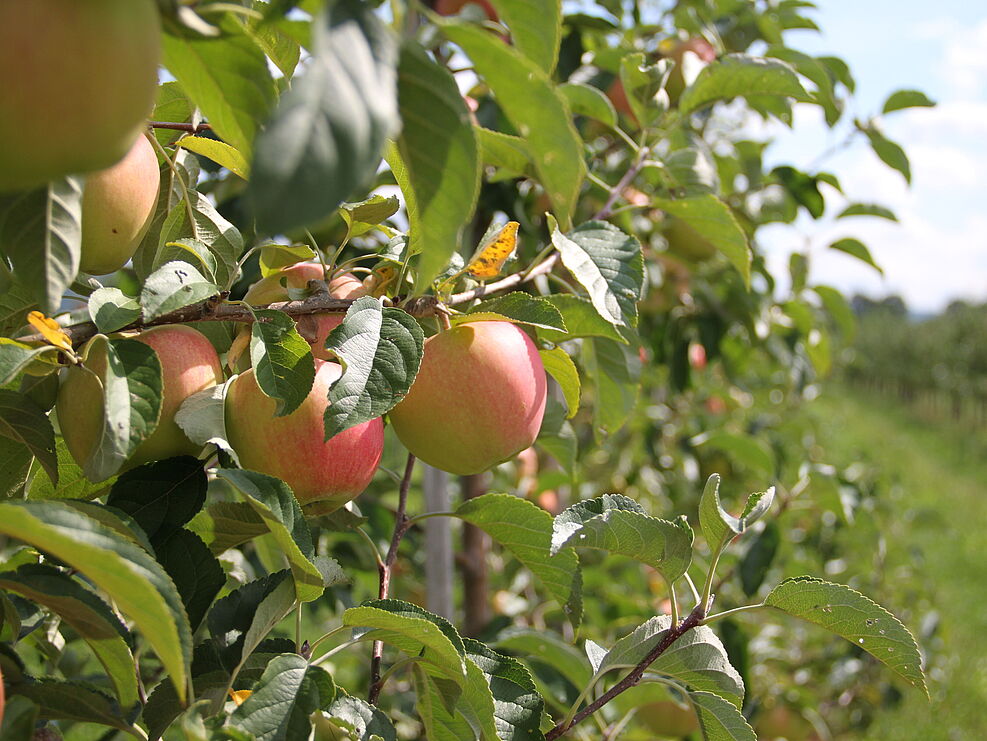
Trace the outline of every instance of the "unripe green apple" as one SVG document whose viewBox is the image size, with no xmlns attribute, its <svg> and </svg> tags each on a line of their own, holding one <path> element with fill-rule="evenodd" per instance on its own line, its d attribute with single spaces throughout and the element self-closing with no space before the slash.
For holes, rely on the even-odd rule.
<svg viewBox="0 0 987 741">
<path fill-rule="evenodd" d="M 160 20 L 154 0 L 3 0 L 0 5 L 0 143 L 0 192 L 30 188 L 65 175 L 106 169 L 123 158 L 132 146 L 155 102 L 160 54 Z"/>
<path fill-rule="evenodd" d="M 315 359 L 316 374 L 312 389 L 299 407 L 287 416 L 275 417 L 276 402 L 259 388 L 252 368 L 239 376 L 228 387 L 225 411 L 227 437 L 243 468 L 280 478 L 290 486 L 299 502 L 328 502 L 338 507 L 353 499 L 369 485 L 380 461 L 383 448 L 383 421 L 377 418 L 340 432 L 328 441 L 324 441 L 324 414 L 329 405 L 328 396 L 330 387 L 341 375 L 341 367 L 335 363 Z"/>
<path fill-rule="evenodd" d="M 96 275 L 114 272 L 125 265 L 133 255 L 150 225 L 157 201 L 160 181 L 158 163 L 154 150 L 146 136 L 140 135 L 125 158 L 113 166 L 87 177 L 82 202 L 81 270 Z"/>
<path fill-rule="evenodd" d="M 288 300 L 288 288 L 300 290 L 306 288 L 309 280 L 322 280 L 324 276 L 322 265 L 314 263 L 297 263 L 265 278 L 252 285 L 245 295 L 244 300 L 252 306 L 260 306 Z M 328 360 L 332 358 L 323 346 L 330 331 L 342 323 L 344 317 L 342 313 L 301 316 L 295 323 L 300 334 L 311 345 L 313 356 L 319 359 Z M 368 290 L 359 279 L 349 273 L 343 273 L 332 279 L 328 285 L 329 293 L 333 298 L 346 299 L 354 299 L 368 295 Z M 281 284 L 282 278 L 286 285 Z"/>
<path fill-rule="evenodd" d="M 408 450 L 429 465 L 459 475 L 479 473 L 514 456 L 532 444 L 538 435 L 545 409 L 547 385 L 544 367 L 536 346 L 524 331 L 512 323 L 501 321 L 484 321 L 462 324 L 427 339 L 421 367 L 409 394 L 389 413 L 395 432 Z"/>
<path fill-rule="evenodd" d="M 152 348 L 160 361 L 162 374 L 162 398 L 158 423 L 153 433 L 139 445 L 124 465 L 123 470 L 148 462 L 183 455 L 197 455 L 203 447 L 190 441 L 173 418 L 186 398 L 195 393 L 223 382 L 222 368 L 217 352 L 205 336 L 190 327 L 179 325 L 167 325 L 146 330 L 134 338 Z M 56 409 L 61 431 L 71 455 L 80 466 L 84 465 L 99 440 L 103 417 L 103 389 L 92 376 L 76 368 L 69 368 L 58 392 Z M 99 345 L 83 350 L 84 366 L 102 379 L 107 371 L 106 356 Z"/>
</svg>

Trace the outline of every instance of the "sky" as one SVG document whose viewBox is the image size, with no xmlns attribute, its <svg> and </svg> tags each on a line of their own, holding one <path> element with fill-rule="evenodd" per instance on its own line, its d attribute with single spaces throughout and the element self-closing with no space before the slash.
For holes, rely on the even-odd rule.
<svg viewBox="0 0 987 741">
<path fill-rule="evenodd" d="M 898 214 L 898 224 L 868 216 L 833 220 L 844 204 L 841 196 L 823 185 L 829 203 L 822 223 L 800 218 L 795 231 L 789 226 L 770 226 L 758 234 L 773 275 L 785 277 L 790 252 L 809 249 L 812 281 L 832 285 L 849 294 L 862 293 L 873 297 L 900 294 L 912 312 L 922 314 L 938 312 L 954 299 L 987 302 L 987 22 L 987 3 L 982 0 L 939 0 L 933 3 L 910 0 L 818 0 L 819 9 L 812 15 L 824 33 L 801 31 L 790 34 L 789 45 L 814 55 L 834 54 L 848 61 L 858 85 L 850 113 L 862 119 L 879 113 L 887 95 L 898 89 L 920 89 L 939 104 L 934 108 L 907 109 L 881 118 L 885 134 L 903 146 L 911 159 L 912 186 L 873 155 L 865 139 L 819 162 L 819 155 L 844 138 L 846 129 L 832 135 L 813 106 L 797 105 L 794 132 L 778 124 L 767 133 L 778 138 L 767 155 L 771 164 L 789 163 L 806 169 L 812 164 L 837 175 L 849 201 L 885 204 Z M 857 237 L 867 245 L 884 274 L 827 246 L 845 235 Z"/>
</svg>

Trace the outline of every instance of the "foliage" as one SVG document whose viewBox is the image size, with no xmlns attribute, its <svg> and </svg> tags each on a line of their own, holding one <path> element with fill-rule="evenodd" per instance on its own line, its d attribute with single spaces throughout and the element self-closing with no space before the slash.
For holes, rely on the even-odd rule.
<svg viewBox="0 0 987 741">
<path fill-rule="evenodd" d="M 9 539 L 0 557 L 0 661 L 17 729 L 52 723 L 68 738 L 88 738 L 95 723 L 141 738 L 551 739 L 566 736 L 648 738 L 660 732 L 639 709 L 667 700 L 683 707 L 707 739 L 749 739 L 780 698 L 751 666 L 754 631 L 775 616 L 774 659 L 819 677 L 820 696 L 858 680 L 885 692 L 901 683 L 927 691 L 918 648 L 905 625 L 854 587 L 867 585 L 867 566 L 846 586 L 812 577 L 832 557 L 825 537 L 835 520 L 853 522 L 852 482 L 830 464 L 803 409 L 855 325 L 840 293 L 812 282 L 805 256 L 792 256 L 792 295 L 779 300 L 758 244 L 759 227 L 824 215 L 832 174 L 771 165 L 755 122 L 774 119 L 790 126 L 795 103 L 820 107 L 829 125 L 865 138 L 888 165 L 909 177 L 907 156 L 873 120 L 845 120 L 854 80 L 841 59 L 808 56 L 786 45 L 790 30 L 812 28 L 811 3 L 790 0 L 762 6 L 727 0 L 584 4 L 592 12 L 566 13 L 558 0 L 495 0 L 447 16 L 441 4 L 244 0 L 187 4 L 161 2 L 165 70 L 152 123 L 162 194 L 130 265 L 107 277 L 78 273 L 80 178 L 73 176 L 30 192 L 1 194 L 0 401 L 0 531 Z M 420 471 L 389 434 L 380 474 L 358 500 L 341 509 L 298 502 L 284 481 L 239 468 L 224 427 L 225 384 L 190 395 L 174 418 L 202 453 L 128 468 L 130 454 L 165 421 L 167 379 L 154 352 L 125 336 L 152 326 L 185 322 L 206 334 L 232 376 L 250 366 L 280 417 L 298 408 L 313 388 L 312 349 L 305 324 L 330 315 L 342 321 L 320 345 L 344 366 L 323 424 L 326 439 L 389 413 L 415 382 L 427 336 L 467 321 L 512 321 L 532 335 L 556 384 L 534 449 L 463 486 L 473 494 L 447 511 L 424 511 Z M 489 578 L 489 592 L 460 594 L 471 635 L 429 609 L 422 573 L 433 567 L 419 523 L 441 515 L 494 542 L 464 556 L 464 571 Z M 98 442 L 86 461 L 73 460 L 54 406 L 60 390 L 98 400 Z M 284 287 L 288 300 L 257 308 L 239 301 L 253 282 L 316 257 L 326 280 Z M 843 709 L 821 719 L 807 694 L 794 707 L 823 733 L 839 734 L 859 719 Z M 332 280 L 348 273 L 364 277 L 358 299 L 332 296 Z M 931 102 L 913 90 L 890 96 L 882 113 Z M 866 246 L 849 236 L 831 246 L 872 263 Z M 890 214 L 877 205 L 854 204 L 837 217 Z M 90 370 L 94 348 L 108 357 L 100 376 Z M 738 491 L 755 491 L 743 507 L 732 504 Z M 784 614 L 822 629 L 810 634 Z"/>
</svg>

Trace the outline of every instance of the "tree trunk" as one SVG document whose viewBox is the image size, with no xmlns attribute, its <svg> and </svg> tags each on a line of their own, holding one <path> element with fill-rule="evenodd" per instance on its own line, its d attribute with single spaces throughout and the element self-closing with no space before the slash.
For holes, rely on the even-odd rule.
<svg viewBox="0 0 987 741">
<path fill-rule="evenodd" d="M 471 638 L 479 635 L 490 619 L 488 587 L 487 555 L 490 547 L 489 537 L 480 529 L 472 525 L 464 523 L 462 535 L 462 548 L 458 561 L 463 576 L 464 596 L 464 610 L 463 633 Z M 486 493 L 487 479 L 485 473 L 461 477 L 462 493 L 464 501 Z"/>
</svg>

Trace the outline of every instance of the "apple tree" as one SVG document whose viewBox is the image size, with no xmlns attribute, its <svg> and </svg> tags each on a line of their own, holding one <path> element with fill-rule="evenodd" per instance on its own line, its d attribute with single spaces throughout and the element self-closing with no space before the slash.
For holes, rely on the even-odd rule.
<svg viewBox="0 0 987 741">
<path fill-rule="evenodd" d="M 902 621 L 854 588 L 817 577 L 826 529 L 854 508 L 836 493 L 847 477 L 827 463 L 802 410 L 854 329 L 852 315 L 838 290 L 813 282 L 807 256 L 794 254 L 783 299 L 757 240 L 762 225 L 824 218 L 842 191 L 834 174 L 772 163 L 759 122 L 793 125 L 793 106 L 807 106 L 847 141 L 859 139 L 907 179 L 908 159 L 875 118 L 847 120 L 854 77 L 839 57 L 813 57 L 789 45 L 791 31 L 813 29 L 812 2 L 485 0 L 479 3 L 334 0 L 38 0 L 0 3 L 0 324 L 0 621 L 0 667 L 6 699 L 3 738 L 510 739 L 700 737 L 712 741 L 843 732 L 851 716 L 793 711 L 757 679 L 774 670 L 784 681 L 812 655 L 820 677 L 845 654 L 861 658 L 847 676 L 859 686 L 927 688 L 918 645 Z M 753 634 L 766 624 L 793 650 L 761 668 Z M 890 97 L 881 115 L 931 101 L 905 90 Z M 461 580 L 449 577 L 452 526 L 462 533 Z M 835 217 L 894 216 L 878 205 L 852 203 Z M 872 264 L 867 247 L 849 236 L 830 246 Z M 464 495 L 436 508 L 431 493 L 448 489 L 458 475 Z M 812 700 L 823 708 L 842 688 L 821 682 Z"/>
</svg>

